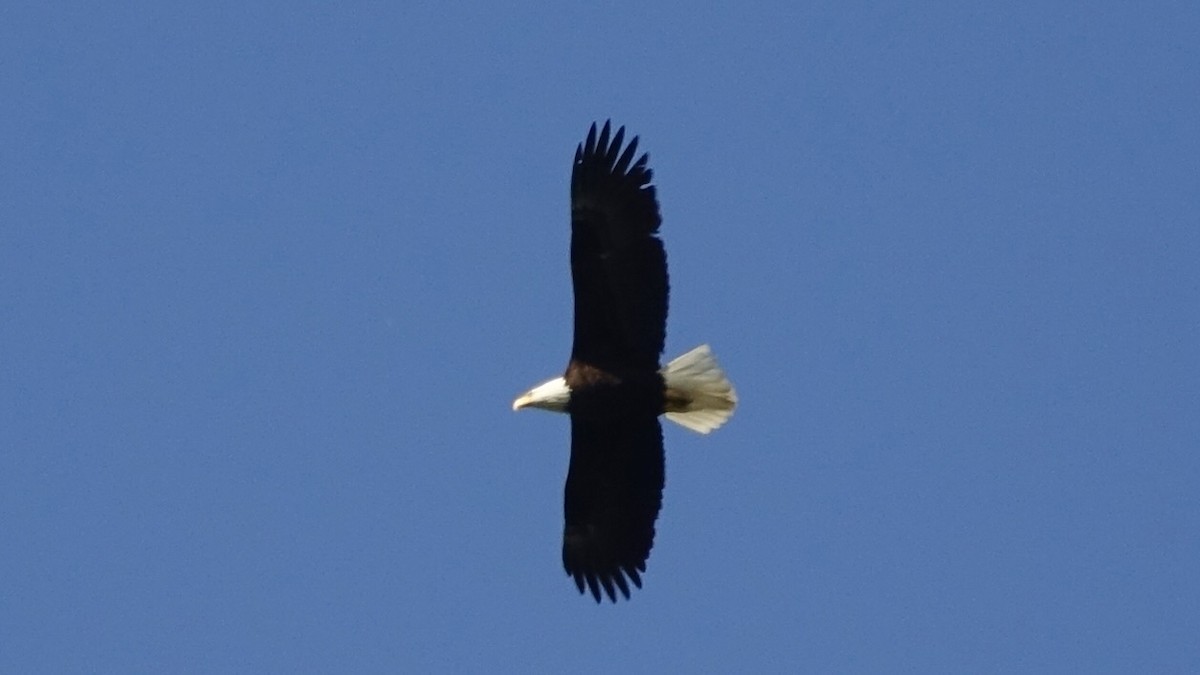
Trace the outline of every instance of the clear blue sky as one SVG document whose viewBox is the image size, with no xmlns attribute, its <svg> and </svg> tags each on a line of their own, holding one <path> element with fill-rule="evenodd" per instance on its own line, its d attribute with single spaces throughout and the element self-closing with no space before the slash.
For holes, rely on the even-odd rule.
<svg viewBox="0 0 1200 675">
<path fill-rule="evenodd" d="M 1193 2 L 672 5 L 668 3 L 125 3 L 67 7 L 10 2 L 0 15 L 0 672 L 505 672 L 1156 672 L 1200 672 L 1200 8 Z M 509 410 L 513 396 L 565 366 L 571 333 L 566 186 L 574 147 L 593 120 L 610 117 L 640 136 L 656 173 L 673 285 L 667 356 L 709 341 L 739 388 L 743 404 L 730 424 L 707 438 L 669 427 L 665 504 L 644 590 L 617 607 L 580 597 L 560 567 L 561 494 L 569 454 L 566 417 Z"/>
</svg>

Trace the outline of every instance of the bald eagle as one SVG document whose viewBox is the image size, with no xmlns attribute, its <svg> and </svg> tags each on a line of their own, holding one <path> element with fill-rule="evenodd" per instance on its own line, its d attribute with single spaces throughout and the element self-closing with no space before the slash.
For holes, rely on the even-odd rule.
<svg viewBox="0 0 1200 675">
<path fill-rule="evenodd" d="M 529 390 L 513 402 L 514 411 L 529 407 L 567 413 L 571 421 L 571 453 L 564 498 L 563 565 L 582 595 L 587 589 L 599 604 L 602 591 L 614 603 L 619 593 L 629 599 L 631 584 L 640 589 L 652 543 L 664 485 L 664 451 L 659 415 L 694 431 L 705 434 L 722 425 L 733 413 L 738 396 L 705 344 L 660 367 L 668 304 L 668 277 L 664 245 L 656 235 L 662 221 L 646 153 L 634 161 L 639 140 L 635 137 L 623 148 L 624 126 L 613 134 L 607 121 L 598 135 L 595 123 L 575 152 L 571 182 L 571 266 L 575 301 L 573 346 L 566 373 Z"/>
</svg>

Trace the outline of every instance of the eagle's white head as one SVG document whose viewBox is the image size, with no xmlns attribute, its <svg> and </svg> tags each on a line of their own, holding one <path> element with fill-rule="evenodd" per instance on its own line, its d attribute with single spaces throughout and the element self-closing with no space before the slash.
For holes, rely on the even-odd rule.
<svg viewBox="0 0 1200 675">
<path fill-rule="evenodd" d="M 570 390 L 563 377 L 558 377 L 537 386 L 515 399 L 512 406 L 514 411 L 529 407 L 537 408 L 557 412 L 565 412 L 570 396 Z"/>
</svg>

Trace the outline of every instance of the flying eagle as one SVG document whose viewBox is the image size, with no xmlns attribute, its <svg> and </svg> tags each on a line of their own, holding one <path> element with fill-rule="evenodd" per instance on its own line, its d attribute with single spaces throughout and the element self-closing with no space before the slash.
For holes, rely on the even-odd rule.
<svg viewBox="0 0 1200 675">
<path fill-rule="evenodd" d="M 611 135 L 609 121 L 598 134 L 593 123 L 584 142 L 576 148 L 571 181 L 571 264 L 575 298 L 574 341 L 566 374 L 533 388 L 513 401 L 513 411 L 532 406 L 571 415 L 571 454 L 564 499 L 563 565 L 582 595 L 586 588 L 599 603 L 602 591 L 615 603 L 618 593 L 629 599 L 629 582 L 640 589 L 654 536 L 664 483 L 664 451 L 659 415 L 704 435 L 722 425 L 733 413 L 738 396 L 705 344 L 660 367 L 668 304 L 668 277 L 664 247 L 657 235 L 661 219 L 646 153 L 636 160 L 637 136 L 623 149 L 624 126 Z"/>
</svg>

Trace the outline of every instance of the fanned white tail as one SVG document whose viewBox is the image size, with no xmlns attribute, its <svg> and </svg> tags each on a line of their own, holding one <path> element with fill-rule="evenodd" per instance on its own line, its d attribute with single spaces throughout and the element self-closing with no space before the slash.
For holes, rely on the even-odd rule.
<svg viewBox="0 0 1200 675">
<path fill-rule="evenodd" d="M 705 344 L 693 349 L 670 362 L 661 371 L 666 387 L 666 418 L 682 426 L 699 433 L 706 434 L 718 428 L 731 417 L 738 401 L 734 388 L 718 364 L 709 346 Z"/>
</svg>

